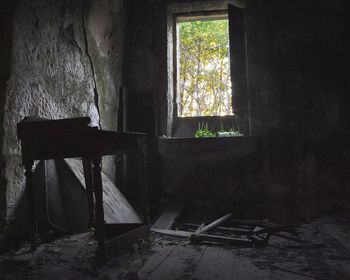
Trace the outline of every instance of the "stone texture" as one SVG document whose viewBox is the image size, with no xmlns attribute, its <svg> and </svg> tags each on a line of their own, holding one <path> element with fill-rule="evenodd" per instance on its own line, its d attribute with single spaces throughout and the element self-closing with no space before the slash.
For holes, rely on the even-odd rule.
<svg viewBox="0 0 350 280">
<path fill-rule="evenodd" d="M 65 6 L 69 3 L 58 3 L 54 1 L 21 1 L 16 12 L 12 62 L 13 68 L 11 77 L 8 83 L 6 98 L 4 123 L 5 137 L 3 152 L 6 159 L 7 200 L 8 210 L 10 214 L 21 191 L 23 184 L 23 175 L 20 176 L 22 169 L 20 163 L 20 148 L 16 133 L 16 124 L 27 116 L 37 116 L 55 119 L 86 115 L 91 116 L 94 124 L 98 123 L 99 117 L 93 99 L 93 85 L 91 77 L 91 70 L 84 52 L 84 43 L 81 18 L 81 5 L 77 3 Z"/>
<path fill-rule="evenodd" d="M 122 0 L 115 1 L 99 0 L 97 1 L 90 1 L 85 15 L 86 19 L 86 28 L 87 38 L 89 42 L 88 47 L 88 52 L 93 66 L 96 85 L 96 95 L 100 117 L 100 124 L 102 129 L 113 130 L 117 130 L 117 121 L 119 102 L 119 88 L 122 84 L 122 72 L 124 57 L 124 28 L 126 5 Z M 115 156 L 110 156 L 103 159 L 103 169 L 109 176 L 115 182 Z"/>
<path fill-rule="evenodd" d="M 247 190 L 255 189 L 256 191 L 269 190 L 270 197 L 263 198 L 267 202 L 273 200 L 279 187 L 290 189 L 291 197 L 295 200 L 295 191 L 317 193 L 317 196 L 350 198 L 349 188 L 350 178 L 348 170 L 350 165 L 349 153 L 350 133 L 349 126 L 350 116 L 348 108 L 349 104 L 349 54 L 346 50 L 349 46 L 349 3 L 339 0 L 333 2 L 312 0 L 282 1 L 266 1 L 246 0 L 247 14 L 249 85 L 251 108 L 252 133 L 263 139 L 262 161 L 259 172 L 263 176 L 258 176 L 246 186 L 242 186 L 240 193 L 243 199 L 250 196 Z M 137 44 L 137 51 L 133 52 L 133 43 L 138 37 L 136 31 L 130 38 L 129 57 L 142 53 L 151 53 L 158 58 L 152 62 L 143 63 L 143 72 L 148 73 L 148 78 L 152 79 L 151 72 L 160 73 L 155 76 L 157 86 L 153 87 L 159 108 L 157 108 L 159 129 L 158 135 L 166 134 L 172 100 L 166 93 L 168 86 L 166 71 L 167 67 L 167 51 L 166 4 L 186 3 L 191 1 L 170 0 L 165 2 L 150 0 L 140 3 L 132 0 L 131 21 L 132 27 L 136 29 L 140 26 L 149 33 L 153 34 L 152 44 Z M 221 182 L 227 180 L 224 189 L 237 200 L 236 184 L 231 179 L 240 175 L 229 169 L 207 168 L 207 163 L 185 164 L 163 159 L 162 190 L 168 191 L 173 187 L 173 195 L 191 193 L 200 186 L 201 194 L 212 195 L 212 180 L 206 180 L 208 173 Z M 147 96 L 148 92 L 139 91 L 136 84 L 133 94 Z M 131 69 L 137 67 L 137 60 L 129 59 Z M 128 74 L 128 79 L 138 81 L 133 72 Z M 245 164 L 245 173 L 252 169 L 249 164 Z M 147 85 L 151 85 L 152 81 L 147 80 Z M 139 111 L 140 116 L 145 112 Z"/>
<path fill-rule="evenodd" d="M 7 82 L 4 120 L 2 127 L 4 131 L 4 141 L 2 149 L 2 158 L 6 159 L 3 177 L 5 181 L 8 216 L 12 214 L 15 204 L 22 192 L 24 183 L 20 157 L 20 144 L 17 140 L 16 131 L 16 124 L 27 116 L 36 116 L 53 119 L 87 116 L 91 117 L 93 127 L 101 124 L 102 128 L 116 129 L 118 104 L 118 93 L 117 89 L 121 82 L 121 62 L 119 58 L 123 41 L 119 32 L 121 27 L 114 31 L 115 22 L 111 18 L 114 12 L 120 12 L 120 4 L 124 1 L 118 1 L 106 7 L 101 15 L 100 1 L 65 1 L 39 0 L 33 1 L 23 0 L 18 2 L 14 23 L 12 54 L 12 69 L 10 78 Z M 109 170 L 113 180 L 113 162 L 106 162 L 103 168 Z M 119 45 L 112 51 L 114 41 L 119 41 Z M 109 13 L 108 21 L 104 17 L 104 13 Z M 115 59 L 108 61 L 113 53 Z M 92 52 L 93 47 L 100 52 Z M 118 24 L 123 25 L 119 17 Z M 93 26 L 101 27 L 94 30 Z"/>
<path fill-rule="evenodd" d="M 131 101 L 129 115 L 134 129 L 148 132 L 154 145 L 155 135 L 167 133 L 168 107 L 171 102 L 167 97 L 167 50 L 166 5 L 185 1 L 167 0 L 129 1 L 128 36 L 127 53 L 123 53 L 125 26 L 125 15 L 126 3 L 122 1 L 88 0 L 83 10 L 82 1 L 20 0 L 14 22 L 14 32 L 2 33 L 5 39 L 1 47 L 0 58 L 4 66 L 0 71 L 0 115 L 1 129 L 2 159 L 0 163 L 3 175 L 1 183 L 0 206 L 7 192 L 8 204 L 11 208 L 21 193 L 23 182 L 23 173 L 20 164 L 19 144 L 16 139 L 15 123 L 28 114 L 52 118 L 88 115 L 104 129 L 116 129 L 118 105 L 118 89 L 122 82 L 122 66 L 124 56 L 128 71 L 126 76 L 128 95 Z M 297 192 L 296 200 L 305 201 L 314 195 L 299 196 L 303 192 L 326 197 L 349 197 L 349 155 L 350 151 L 349 76 L 350 57 L 349 52 L 349 1 L 337 0 L 332 2 L 311 0 L 265 1 L 247 0 L 248 32 L 249 92 L 251 99 L 252 132 L 263 139 L 262 163 L 259 167 L 262 175 L 248 184 L 250 188 L 257 190 L 269 189 L 274 198 L 274 190 L 281 186 Z M 226 181 L 232 195 L 236 195 L 235 172 L 216 170 L 221 182 Z M 204 165 L 182 170 L 191 178 L 198 176 L 198 170 L 213 171 Z M 172 178 L 171 174 L 181 169 L 175 162 L 164 163 L 166 168 L 165 178 Z M 114 179 L 114 158 L 104 161 L 103 169 Z M 6 30 L 12 26 L 11 12 L 6 12 L 7 17 L 1 17 L 1 22 L 5 21 Z M 242 198 L 247 197 L 247 192 L 241 187 Z M 182 187 L 184 191 L 189 187 L 184 179 Z M 205 176 L 199 181 L 206 188 Z M 253 168 L 247 163 L 245 173 Z M 150 152 L 155 156 L 156 144 Z"/>
<path fill-rule="evenodd" d="M 12 40 L 13 34 L 12 34 L 15 9 L 15 1 L 5 1 L 2 3 L 2 7 L 0 11 L 0 32 L 4 42 L 0 46 L 0 63 L 2 66 L 0 72 L 0 123 L 3 123 L 4 116 L 5 112 L 4 113 L 5 94 L 7 82 L 11 74 L 11 62 L 12 44 Z M 0 231 L 4 225 L 4 220 L 1 218 L 5 216 L 6 210 L 6 182 L 4 176 L 4 171 L 5 159 L 2 154 L 0 157 L 0 177 L 1 175 L 0 184 Z M 0 126 L 0 147 L 4 146 L 3 145 L 4 137 L 4 128 Z"/>
</svg>

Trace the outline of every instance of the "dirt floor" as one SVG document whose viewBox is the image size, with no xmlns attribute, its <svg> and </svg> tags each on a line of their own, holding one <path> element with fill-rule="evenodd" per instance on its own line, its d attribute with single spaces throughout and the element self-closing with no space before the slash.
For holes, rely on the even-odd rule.
<svg viewBox="0 0 350 280">
<path fill-rule="evenodd" d="M 20 251 L 7 253 L 0 256 L 0 279 L 106 279 L 149 279 L 196 279 L 200 280 L 209 279 L 227 279 L 250 280 L 280 279 L 289 280 L 303 279 L 330 280 L 350 280 L 350 214 L 330 214 L 314 220 L 308 224 L 303 224 L 297 229 L 299 236 L 305 243 L 297 242 L 274 236 L 270 239 L 268 244 L 262 248 L 247 248 L 206 244 L 191 244 L 187 239 L 170 237 L 158 234 L 151 234 L 151 246 L 142 246 L 135 244 L 133 250 L 109 261 L 101 268 L 94 267 L 94 254 L 96 245 L 91 233 L 63 237 L 53 242 L 41 245 L 35 254 L 23 254 L 28 247 L 23 247 Z"/>
</svg>

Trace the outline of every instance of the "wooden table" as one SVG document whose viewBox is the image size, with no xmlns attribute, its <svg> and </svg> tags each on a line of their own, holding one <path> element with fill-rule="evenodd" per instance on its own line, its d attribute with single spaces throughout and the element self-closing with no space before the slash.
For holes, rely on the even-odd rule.
<svg viewBox="0 0 350 280">
<path fill-rule="evenodd" d="M 146 171 L 146 147 L 147 149 L 146 136 L 144 133 L 124 132 L 123 133 L 111 131 L 101 130 L 96 127 L 89 127 L 90 117 L 84 117 L 78 118 L 55 120 L 49 120 L 34 118 L 24 118 L 17 126 L 17 133 L 18 137 L 21 141 L 22 153 L 22 161 L 25 168 L 25 172 L 26 182 L 25 186 L 31 199 L 32 219 L 32 249 L 36 249 L 38 241 L 38 217 L 35 190 L 33 183 L 33 168 L 35 160 L 61 159 L 64 158 L 82 158 L 85 178 L 88 201 L 89 217 L 89 226 L 96 228 L 95 234 L 98 244 L 98 248 L 96 254 L 96 259 L 99 264 L 105 262 L 105 228 L 102 191 L 101 168 L 101 164 L 102 156 L 123 153 L 134 153 L 138 155 L 138 170 L 141 188 L 141 206 L 144 222 L 148 222 L 148 207 Z"/>
</svg>

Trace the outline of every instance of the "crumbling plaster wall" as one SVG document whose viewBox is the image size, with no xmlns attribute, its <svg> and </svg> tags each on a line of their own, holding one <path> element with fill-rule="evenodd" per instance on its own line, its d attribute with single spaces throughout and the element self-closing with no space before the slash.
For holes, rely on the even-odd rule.
<svg viewBox="0 0 350 280">
<path fill-rule="evenodd" d="M 348 9 L 346 2 L 340 0 L 331 2 L 310 0 L 308 1 L 287 1 L 283 2 L 273 1 L 252 1 L 249 25 L 253 38 L 251 44 L 259 47 L 258 51 L 253 47 L 248 47 L 250 62 L 250 94 L 252 95 L 253 131 L 263 137 L 265 147 L 263 191 L 267 199 L 287 199 L 294 200 L 303 216 L 312 216 L 322 210 L 336 206 L 346 206 L 345 198 L 350 199 L 350 178 L 347 170 L 350 165 L 349 125 L 347 121 L 349 117 L 349 102 L 347 82 L 346 43 L 349 35 L 346 29 Z"/>
<path fill-rule="evenodd" d="M 349 128 L 349 88 L 348 79 L 349 55 L 347 50 L 349 45 L 349 4 L 342 0 L 333 1 L 299 0 L 278 1 L 274 0 L 246 0 L 248 20 L 247 30 L 248 34 L 249 93 L 251 105 L 252 133 L 263 139 L 263 148 L 259 173 L 255 180 L 250 180 L 249 191 L 255 190 L 256 197 L 264 204 L 293 204 L 305 216 L 312 216 L 320 210 L 344 203 L 340 202 L 338 198 L 350 198 L 350 179 L 348 169 L 350 165 Z M 165 134 L 167 130 L 167 108 L 170 102 L 167 98 L 167 53 L 166 4 L 193 1 L 160 1 L 150 0 L 135 4 L 131 11 L 133 20 L 130 24 L 134 30 L 146 30 L 148 44 L 134 44 L 137 32 L 133 32 L 130 40 L 129 57 L 134 54 L 132 47 L 138 48 L 138 52 L 149 54 L 138 61 L 128 60 L 128 77 L 135 81 L 133 93 L 138 93 L 138 99 L 146 98 L 152 91 L 157 98 L 159 134 Z M 222 190 L 218 194 L 223 194 L 226 187 L 232 195 L 237 195 L 245 188 L 239 188 L 239 192 L 232 191 L 233 162 L 225 168 L 215 168 L 215 163 L 187 164 L 162 160 L 162 188 L 168 189 L 173 187 L 175 195 L 192 192 L 209 197 L 213 194 L 213 183 L 216 176 Z M 139 75 L 133 70 L 141 61 L 145 62 Z M 273 213 L 282 212 L 281 208 L 270 207 L 266 212 Z M 245 162 L 245 171 L 254 170 L 255 160 L 251 166 Z M 250 199 L 247 192 L 241 195 L 241 203 Z M 240 199 L 236 196 L 233 201 Z M 138 79 L 145 79 L 145 83 Z"/>
<path fill-rule="evenodd" d="M 16 124 L 27 116 L 36 116 L 53 119 L 87 116 L 91 117 L 93 126 L 98 125 L 104 129 L 116 129 L 118 105 L 118 89 L 122 80 L 123 30 L 124 15 L 123 0 L 109 1 L 101 0 L 81 1 L 27 0 L 17 1 L 13 19 L 8 20 L 13 26 L 11 37 L 12 44 L 10 53 L 11 69 L 6 76 L 0 76 L 7 78 L 4 99 L 1 103 L 1 107 L 4 112 L 2 147 L 2 168 L 1 201 L 6 200 L 6 205 L 0 203 L 2 210 L 7 210 L 5 216 L 10 217 L 17 202 L 23 191 L 24 181 L 23 169 L 21 165 L 21 158 L 20 145 L 16 135 Z M 113 159 L 103 162 L 103 169 L 114 179 Z"/>
<path fill-rule="evenodd" d="M 100 128 L 107 130 L 117 131 L 117 122 L 119 103 L 119 91 L 120 87 L 123 83 L 123 77 L 125 33 L 125 26 L 127 5 L 124 0 L 117 0 L 113 1 L 105 0 L 89 0 L 87 11 L 85 14 L 87 40 L 88 42 L 88 49 L 94 76 L 95 88 L 95 104 L 98 104 L 98 108 L 100 117 Z M 115 182 L 116 177 L 115 160 L 115 156 L 103 157 L 103 169 L 112 181 Z"/>
<path fill-rule="evenodd" d="M 3 104 L 0 107 L 0 123 L 2 123 L 4 118 L 4 110 L 5 94 L 7 82 L 11 74 L 11 63 L 12 43 L 12 39 L 13 21 L 15 10 L 15 2 L 9 0 L 2 3 L 2 9 L 0 9 L 0 32 L 2 35 L 3 41 L 0 47 L 0 63 L 2 66 L 0 70 L 0 104 Z M 1 218 L 5 216 L 6 210 L 6 192 L 4 176 L 2 176 L 4 169 L 4 158 L 0 156 L 0 171 L 1 177 L 0 182 L 0 231 L 4 224 L 4 219 Z M 4 137 L 4 129 L 5 128 L 1 127 L 0 138 L 0 147 L 4 146 L 3 145 Z"/>
</svg>

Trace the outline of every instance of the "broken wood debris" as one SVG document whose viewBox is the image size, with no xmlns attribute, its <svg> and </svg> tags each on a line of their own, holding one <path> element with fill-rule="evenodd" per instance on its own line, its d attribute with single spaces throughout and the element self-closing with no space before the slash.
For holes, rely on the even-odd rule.
<svg viewBox="0 0 350 280">
<path fill-rule="evenodd" d="M 232 214 L 230 213 L 214 221 L 206 226 L 200 227 L 195 231 L 194 235 L 197 235 L 202 234 L 216 227 L 221 224 L 232 216 Z"/>
<path fill-rule="evenodd" d="M 173 201 L 171 202 L 163 213 L 154 224 L 153 223 L 152 229 L 170 229 L 174 223 L 176 219 L 182 212 L 185 206 L 186 202 L 182 200 L 177 200 L 179 201 Z"/>
<path fill-rule="evenodd" d="M 188 231 L 176 230 L 162 229 L 158 229 L 152 228 L 151 231 L 158 233 L 164 234 L 167 235 L 190 238 L 193 233 Z"/>
<path fill-rule="evenodd" d="M 190 238 L 192 242 L 207 242 L 224 243 L 233 245 L 238 246 L 251 246 L 258 240 L 254 240 L 246 238 L 239 238 L 224 236 L 208 234 L 192 234 Z"/>
<path fill-rule="evenodd" d="M 184 204 L 182 204 L 182 207 L 175 207 L 176 211 L 172 205 L 169 210 L 165 211 L 155 224 L 152 226 L 151 231 L 158 233 L 172 236 L 188 238 L 194 243 L 201 242 L 211 242 L 227 244 L 238 246 L 257 246 L 267 244 L 270 237 L 274 235 L 283 238 L 302 243 L 304 243 L 304 241 L 300 239 L 282 234 L 280 232 L 290 233 L 292 228 L 270 222 L 266 219 L 260 220 L 230 220 L 232 213 L 227 214 L 212 222 L 207 224 L 203 223 L 186 223 L 181 225 L 179 229 L 171 229 L 171 227 L 174 223 L 176 218 L 181 212 L 180 208 L 182 208 Z M 165 228 L 156 228 L 159 226 L 163 226 Z M 166 221 L 166 217 L 170 218 L 170 220 Z"/>
</svg>

